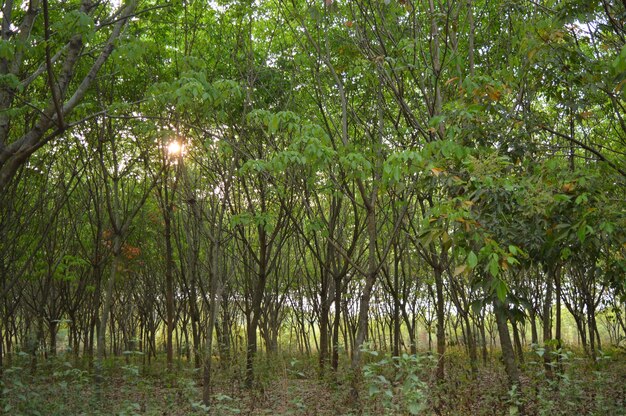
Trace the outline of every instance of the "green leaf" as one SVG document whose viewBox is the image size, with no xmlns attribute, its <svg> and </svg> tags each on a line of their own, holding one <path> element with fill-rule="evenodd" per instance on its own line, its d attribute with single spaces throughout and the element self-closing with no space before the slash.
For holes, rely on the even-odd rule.
<svg viewBox="0 0 626 416">
<path fill-rule="evenodd" d="M 0 59 L 5 59 L 10 60 L 13 58 L 14 54 L 14 49 L 12 44 L 8 41 L 4 40 L 0 40 Z"/>
<path fill-rule="evenodd" d="M 269 120 L 268 127 L 268 132 L 271 134 L 275 133 L 278 131 L 279 123 L 279 117 L 276 115 L 272 115 Z"/>
<path fill-rule="evenodd" d="M 515 257 L 511 256 L 507 256 L 506 259 L 507 263 L 511 265 L 515 265 L 520 263 L 519 262 Z"/>
<path fill-rule="evenodd" d="M 230 220 L 231 225 L 234 227 L 240 225 L 247 225 L 251 223 L 253 219 L 251 214 L 246 212 L 246 213 L 237 214 L 232 216 Z"/>
<path fill-rule="evenodd" d="M 445 120 L 445 116 L 441 115 L 439 115 L 431 118 L 428 123 L 428 126 L 433 128 L 437 128 L 441 122 L 442 123 Z"/>
<path fill-rule="evenodd" d="M 499 267 L 497 255 L 491 258 L 491 259 L 488 266 L 489 270 L 489 272 L 493 277 L 497 277 L 500 271 Z"/>
<path fill-rule="evenodd" d="M 472 251 L 470 251 L 467 257 L 467 265 L 472 269 L 473 269 L 477 266 L 478 262 L 478 259 L 476 254 Z"/>
<path fill-rule="evenodd" d="M 408 405 L 408 410 L 411 415 L 419 415 L 423 407 L 418 403 L 413 402 Z"/>
<path fill-rule="evenodd" d="M 587 233 L 587 228 L 585 223 L 584 223 L 578 228 L 577 232 L 577 236 L 580 242 L 583 243 L 585 241 Z"/>
<path fill-rule="evenodd" d="M 618 75 L 626 71 L 626 45 L 624 45 L 619 55 L 613 60 L 612 65 L 614 71 L 616 75 Z"/>
<path fill-rule="evenodd" d="M 505 282 L 504 281 L 500 279 L 496 279 L 494 282 L 494 287 L 496 294 L 496 295 L 501 302 L 504 302 L 508 293 L 508 288 Z"/>
<path fill-rule="evenodd" d="M 471 306 L 473 313 L 477 315 L 480 314 L 485 306 L 485 300 L 483 299 L 477 299 L 471 303 Z"/>
<path fill-rule="evenodd" d="M 0 75 L 0 87 L 17 88 L 20 84 L 19 78 L 13 74 L 6 74 L 4 75 Z"/>
<path fill-rule="evenodd" d="M 373 384 L 372 383 L 369 387 L 368 391 L 368 395 L 371 397 L 381 392 L 377 385 Z"/>
</svg>

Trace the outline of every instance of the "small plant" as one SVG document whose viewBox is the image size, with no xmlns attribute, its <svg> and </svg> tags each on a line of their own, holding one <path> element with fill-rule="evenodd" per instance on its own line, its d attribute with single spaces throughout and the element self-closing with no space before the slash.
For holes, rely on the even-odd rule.
<svg viewBox="0 0 626 416">
<path fill-rule="evenodd" d="M 518 389 L 518 385 L 514 384 L 508 391 L 508 396 L 507 403 L 509 406 L 508 410 L 509 416 L 516 416 L 521 414 L 522 401 L 521 400 L 520 393 Z"/>
<path fill-rule="evenodd" d="M 299 370 L 300 365 L 300 361 L 294 358 L 290 362 L 290 368 L 287 368 L 286 371 L 289 374 L 298 378 L 304 379 L 306 376 L 304 372 Z"/>
<path fill-rule="evenodd" d="M 139 403 L 133 402 L 128 402 L 125 407 L 117 413 L 117 416 L 139 416 L 141 413 L 141 407 Z"/>
<path fill-rule="evenodd" d="M 234 406 L 234 399 L 228 395 L 222 394 L 216 394 L 214 397 L 214 403 L 215 401 L 214 409 L 218 415 L 223 415 L 240 414 L 241 410 Z"/>
<path fill-rule="evenodd" d="M 420 378 L 420 374 L 430 359 L 430 357 L 415 355 L 410 355 L 405 353 L 400 356 L 389 359 L 384 359 L 366 364 L 363 369 L 363 373 L 369 397 L 376 400 L 385 414 L 398 414 L 407 413 L 413 415 L 419 415 L 427 409 L 428 384 Z M 377 351 L 362 350 L 373 356 L 378 356 Z"/>
</svg>

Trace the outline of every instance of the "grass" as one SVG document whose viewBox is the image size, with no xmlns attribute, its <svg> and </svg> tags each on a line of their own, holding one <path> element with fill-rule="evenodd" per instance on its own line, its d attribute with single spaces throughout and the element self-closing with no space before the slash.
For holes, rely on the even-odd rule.
<svg viewBox="0 0 626 416">
<path fill-rule="evenodd" d="M 215 370 L 211 410 L 213 415 L 352 415 L 361 414 L 488 415 L 626 415 L 626 355 L 618 351 L 603 356 L 595 362 L 577 352 L 560 352 L 560 364 L 553 378 L 547 377 L 540 354 L 536 351 L 527 351 L 520 387 L 510 391 L 497 355 L 473 377 L 468 368 L 466 356 L 459 350 L 452 349 L 446 356 L 446 378 L 442 384 L 436 383 L 433 376 L 434 361 L 426 356 L 416 357 L 406 356 L 396 359 L 377 353 L 367 355 L 360 395 L 361 407 L 357 410 L 349 401 L 350 373 L 343 367 L 335 377 L 318 378 L 315 359 L 289 356 L 259 357 L 255 389 L 244 389 L 242 363 Z M 0 411 L 12 415 L 203 415 L 210 413 L 201 403 L 200 373 L 182 364 L 172 373 L 166 372 L 163 357 L 149 367 L 126 363 L 123 358 L 110 360 L 105 364 L 105 382 L 96 386 L 90 372 L 60 356 L 41 362 L 35 374 L 31 374 L 28 357 L 14 357 L 13 366 L 4 370 Z"/>
</svg>

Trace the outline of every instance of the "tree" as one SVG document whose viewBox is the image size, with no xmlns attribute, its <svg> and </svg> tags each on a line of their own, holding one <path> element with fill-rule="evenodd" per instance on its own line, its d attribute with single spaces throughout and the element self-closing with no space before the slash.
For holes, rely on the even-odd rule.
<svg viewBox="0 0 626 416">
<path fill-rule="evenodd" d="M 84 0 L 77 8 L 75 4 L 61 5 L 52 9 L 46 0 L 32 0 L 25 11 L 19 5 L 10 0 L 3 3 L 2 40 L 3 55 L 0 59 L 0 72 L 3 82 L 0 98 L 0 191 L 4 191 L 19 169 L 34 152 L 84 119 L 86 114 L 73 115 L 74 111 L 84 99 L 101 69 L 109 57 L 125 26 L 135 10 L 137 2 L 133 1 L 123 4 L 119 10 L 112 10 L 108 3 L 94 3 Z M 97 45 L 95 53 L 83 54 L 86 45 Z M 21 128 L 18 122 L 19 118 L 24 118 L 26 128 Z M 59 24 L 51 28 L 52 16 Z M 38 18 L 41 6 L 43 10 L 43 20 Z"/>
</svg>

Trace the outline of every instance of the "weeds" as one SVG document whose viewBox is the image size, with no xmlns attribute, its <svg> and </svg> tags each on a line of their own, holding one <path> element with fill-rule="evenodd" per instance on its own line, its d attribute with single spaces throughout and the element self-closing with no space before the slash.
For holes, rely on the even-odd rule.
<svg viewBox="0 0 626 416">
<path fill-rule="evenodd" d="M 349 382 L 348 360 L 343 360 L 336 377 L 319 378 L 316 362 L 307 356 L 289 357 L 284 356 L 266 357 L 259 353 L 259 360 L 265 359 L 254 390 L 247 390 L 238 384 L 241 368 L 214 366 L 211 406 L 205 406 L 201 401 L 201 373 L 188 367 L 168 373 L 162 359 L 149 367 L 138 366 L 121 358 L 106 360 L 100 399 L 96 396 L 92 373 L 61 356 L 42 361 L 34 375 L 29 372 L 29 357 L 14 357 L 13 367 L 5 368 L 1 383 L 0 413 L 18 416 L 25 415 L 115 415 L 124 416 L 147 415 L 207 415 L 228 416 L 241 414 L 252 415 L 350 415 L 347 400 Z M 526 354 L 526 364 L 521 370 L 521 384 L 509 390 L 506 386 L 506 377 L 495 357 L 474 376 L 469 371 L 466 358 L 460 349 L 450 348 L 446 358 L 446 379 L 440 384 L 434 383 L 435 358 L 428 354 L 393 357 L 367 348 L 363 352 L 362 402 L 364 413 L 371 415 L 429 415 L 438 412 L 444 415 L 583 415 L 614 416 L 626 415 L 626 361 L 621 351 L 600 353 L 595 362 L 577 352 L 564 348 L 551 351 L 553 371 L 547 372 L 544 363 L 545 350 L 536 346 Z"/>
<path fill-rule="evenodd" d="M 385 414 L 404 414 L 417 415 L 426 410 L 429 396 L 429 386 L 424 380 L 423 373 L 426 368 L 432 367 L 432 358 L 427 356 L 402 354 L 398 357 L 386 358 L 366 364 L 363 369 L 365 385 L 375 413 L 383 412 Z M 378 356 L 378 352 L 365 349 L 361 351 L 372 356 Z"/>
</svg>

